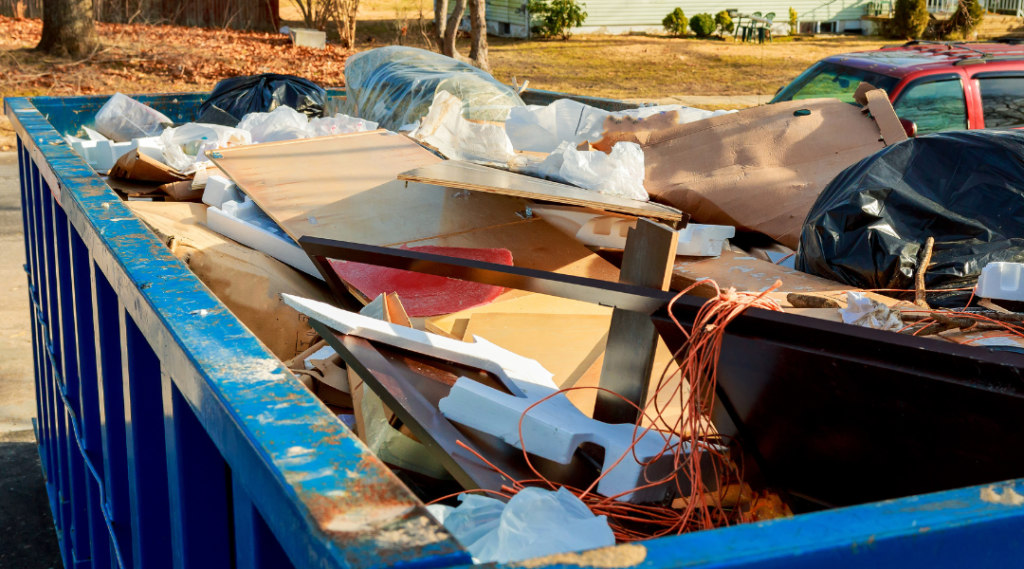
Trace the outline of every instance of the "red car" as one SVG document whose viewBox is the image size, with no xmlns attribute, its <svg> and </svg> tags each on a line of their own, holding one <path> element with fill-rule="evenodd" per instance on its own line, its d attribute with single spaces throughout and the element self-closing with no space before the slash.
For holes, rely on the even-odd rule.
<svg viewBox="0 0 1024 569">
<path fill-rule="evenodd" d="M 861 80 L 886 90 L 898 116 L 916 124 L 918 135 L 940 131 L 1008 127 L 1024 127 L 1024 46 L 1011 41 L 978 43 L 913 41 L 903 45 L 868 51 L 831 56 L 816 63 L 779 91 L 771 102 L 830 97 L 853 103 L 853 95 Z"/>
</svg>

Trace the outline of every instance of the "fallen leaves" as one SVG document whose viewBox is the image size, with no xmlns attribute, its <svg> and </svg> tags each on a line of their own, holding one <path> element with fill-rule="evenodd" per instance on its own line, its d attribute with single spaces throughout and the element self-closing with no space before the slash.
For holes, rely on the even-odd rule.
<svg viewBox="0 0 1024 569">
<path fill-rule="evenodd" d="M 52 95 L 56 96 L 121 92 L 187 91 L 208 90 L 222 78 L 263 73 L 280 73 L 300 76 L 326 87 L 344 86 L 344 66 L 346 58 L 354 52 L 329 44 L 324 50 L 292 46 L 287 36 L 269 33 L 163 25 L 95 23 L 102 44 L 93 54 L 80 60 L 59 59 L 31 50 L 39 40 L 42 29 L 41 20 L 7 18 L 0 16 L 0 92 L 7 96 Z"/>
</svg>

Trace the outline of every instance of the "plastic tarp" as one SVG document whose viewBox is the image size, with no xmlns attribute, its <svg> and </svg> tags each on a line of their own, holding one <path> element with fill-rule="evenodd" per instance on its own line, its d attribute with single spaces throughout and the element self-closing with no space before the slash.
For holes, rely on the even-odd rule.
<svg viewBox="0 0 1024 569">
<path fill-rule="evenodd" d="M 223 111 L 240 120 L 247 114 L 257 112 L 269 112 L 281 106 L 288 106 L 309 118 L 322 117 L 327 92 L 319 85 L 297 76 L 278 74 L 262 74 L 249 76 L 240 76 L 222 80 L 216 85 L 209 98 L 199 109 L 200 117 L 209 114 L 223 116 Z"/>
<path fill-rule="evenodd" d="M 489 74 L 466 63 L 435 53 L 420 49 L 401 46 L 390 46 L 370 50 L 351 56 L 346 62 L 345 70 L 347 95 L 341 110 L 346 114 L 378 122 L 382 128 L 396 131 L 404 125 L 417 122 L 425 116 L 439 91 L 447 91 L 463 102 L 463 117 L 469 120 L 487 122 L 505 122 L 511 108 L 525 105 L 512 88 L 499 82 Z"/>
<path fill-rule="evenodd" d="M 805 220 L 800 239 L 797 269 L 864 289 L 913 289 L 920 249 L 928 237 L 936 239 L 931 260 L 925 276 L 928 290 L 970 288 L 975 284 L 983 267 L 992 261 L 1024 262 L 1024 133 L 1016 131 L 976 130 L 930 134 L 890 146 L 844 170 L 824 189 Z M 970 290 L 928 295 L 931 306 L 963 307 L 969 298 Z"/>
</svg>

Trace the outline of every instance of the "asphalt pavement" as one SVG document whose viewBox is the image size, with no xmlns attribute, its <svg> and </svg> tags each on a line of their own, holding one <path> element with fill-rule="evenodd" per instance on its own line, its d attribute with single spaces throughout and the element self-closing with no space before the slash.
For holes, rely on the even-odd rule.
<svg viewBox="0 0 1024 569">
<path fill-rule="evenodd" d="M 57 539 L 46 493 L 44 480 L 32 426 L 35 411 L 29 305 L 26 274 L 23 268 L 25 261 L 17 162 L 16 152 L 0 152 L 0 569 L 56 569 L 62 567 Z"/>
</svg>

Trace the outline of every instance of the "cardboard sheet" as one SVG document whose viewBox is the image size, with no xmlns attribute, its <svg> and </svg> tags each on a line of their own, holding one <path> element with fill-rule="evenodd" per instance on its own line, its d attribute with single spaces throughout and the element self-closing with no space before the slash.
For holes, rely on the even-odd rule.
<svg viewBox="0 0 1024 569">
<path fill-rule="evenodd" d="M 262 253 L 240 245 L 205 228 L 206 205 L 189 203 L 129 202 L 127 204 L 196 275 L 279 359 L 288 360 L 307 349 L 317 337 L 303 316 L 282 302 L 279 294 L 286 293 L 331 303 L 331 296 L 323 284 Z"/>
<path fill-rule="evenodd" d="M 653 199 L 683 210 L 696 223 L 735 226 L 737 230 L 763 233 L 791 248 L 796 248 L 801 225 L 820 192 L 839 172 L 885 147 L 877 121 L 856 106 L 831 99 L 809 99 L 768 105 L 658 130 L 639 131 L 625 120 L 621 132 L 607 135 L 613 140 L 628 140 L 640 143 L 644 150 L 646 171 L 645 186 Z"/>
</svg>

